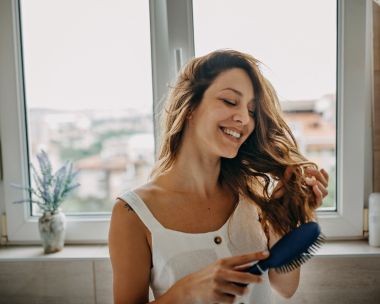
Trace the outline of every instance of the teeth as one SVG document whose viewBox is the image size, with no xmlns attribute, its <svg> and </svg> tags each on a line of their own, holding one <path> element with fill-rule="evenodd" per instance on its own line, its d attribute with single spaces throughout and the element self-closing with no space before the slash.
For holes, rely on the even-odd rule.
<svg viewBox="0 0 380 304">
<path fill-rule="evenodd" d="M 234 137 L 238 139 L 241 137 L 241 134 L 238 133 L 232 130 L 225 128 L 221 129 L 223 130 L 223 132 Z"/>
</svg>

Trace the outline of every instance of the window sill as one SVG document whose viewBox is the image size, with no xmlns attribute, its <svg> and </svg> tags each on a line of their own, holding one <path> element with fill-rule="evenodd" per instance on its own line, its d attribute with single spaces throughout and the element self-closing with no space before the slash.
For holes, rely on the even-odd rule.
<svg viewBox="0 0 380 304">
<path fill-rule="evenodd" d="M 373 247 L 369 246 L 367 238 L 362 240 L 354 240 L 328 241 L 317 251 L 316 257 L 322 257 L 320 258 L 327 257 L 380 257 L 380 247 Z"/>
<path fill-rule="evenodd" d="M 66 245 L 62 251 L 54 253 L 48 254 L 44 254 L 42 246 L 38 245 L 23 246 L 15 245 L 10 245 L 8 246 L 0 247 L 0 262 L 29 261 L 48 261 L 81 260 L 109 260 L 108 245 Z"/>
<path fill-rule="evenodd" d="M 27 261 L 45 261 L 68 260 L 109 260 L 108 245 L 66 245 L 62 251 L 56 253 L 44 255 L 44 254 L 41 246 L 34 245 L 32 246 L 8 246 L 0 247 L 0 262 Z M 380 247 L 370 247 L 367 240 L 356 240 L 354 241 L 328 241 L 320 248 L 315 258 L 348 257 L 380 257 Z"/>
</svg>

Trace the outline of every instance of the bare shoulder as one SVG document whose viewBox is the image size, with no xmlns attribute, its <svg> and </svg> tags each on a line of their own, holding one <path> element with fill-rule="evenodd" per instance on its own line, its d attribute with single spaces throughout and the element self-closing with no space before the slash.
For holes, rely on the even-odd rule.
<svg viewBox="0 0 380 304">
<path fill-rule="evenodd" d="M 133 190 L 144 202 L 151 201 L 151 198 L 155 196 L 159 190 L 159 188 L 155 183 L 151 182 L 143 185 Z M 128 201 L 121 198 L 118 198 L 115 204 L 113 209 L 113 213 L 120 214 L 124 214 L 124 216 L 135 217 L 137 217 L 137 214 L 133 215 L 134 213 L 133 207 L 128 203 Z M 127 209 L 128 213 L 124 211 Z"/>
<path fill-rule="evenodd" d="M 146 238 L 146 228 L 144 224 L 128 202 L 122 199 L 117 199 L 113 207 L 111 218 L 109 233 L 109 244 L 115 239 L 124 243 L 127 242 L 137 242 L 142 243 Z"/>
<path fill-rule="evenodd" d="M 149 238 L 150 234 L 148 229 L 138 216 L 130 203 L 126 199 L 122 198 L 118 198 L 115 203 L 113 207 L 111 221 L 111 228 L 121 228 L 124 234 L 126 230 L 133 231 L 135 235 L 140 236 L 145 235 L 145 238 Z M 150 205 L 150 202 L 154 201 L 154 197 L 157 195 L 157 191 L 159 191 L 159 187 L 153 183 L 148 183 L 133 190 L 147 205 Z"/>
<path fill-rule="evenodd" d="M 124 212 L 124 209 L 126 209 L 130 212 L 134 212 L 133 208 L 130 205 L 127 201 L 119 198 L 115 200 L 117 201 L 116 202 L 113 208 L 113 213 L 119 213 Z"/>
<path fill-rule="evenodd" d="M 163 196 L 165 191 L 164 190 L 158 183 L 154 182 L 151 182 L 135 189 L 134 191 L 148 206 L 148 208 L 153 201 L 157 201 L 158 198 Z"/>
<path fill-rule="evenodd" d="M 126 199 L 122 198 L 118 198 L 113 208 L 112 214 L 111 221 L 112 226 L 120 227 L 125 233 L 125 229 L 129 231 L 133 231 L 136 236 L 140 236 L 144 235 L 145 239 L 147 239 L 149 247 L 151 247 L 151 234 L 148 228 L 142 221 L 139 216 L 135 211 L 133 206 Z M 133 190 L 144 202 L 148 207 L 150 209 L 151 202 L 155 202 L 155 196 L 157 199 L 157 192 L 159 188 L 153 183 L 148 183 Z"/>
<path fill-rule="evenodd" d="M 151 255 L 150 248 L 147 241 L 146 228 L 138 216 L 128 202 L 118 198 L 113 208 L 110 225 L 108 243 L 111 262 L 113 273 L 113 290 L 115 303 L 139 303 L 148 301 L 151 263 Z"/>
<path fill-rule="evenodd" d="M 150 233 L 148 229 L 142 221 L 139 216 L 135 211 L 133 206 L 126 200 L 121 198 L 118 198 L 113 206 L 110 225 L 109 236 L 109 241 L 111 241 L 113 236 L 117 238 L 127 238 L 134 242 L 138 241 L 138 239 L 146 241 L 149 237 Z"/>
</svg>

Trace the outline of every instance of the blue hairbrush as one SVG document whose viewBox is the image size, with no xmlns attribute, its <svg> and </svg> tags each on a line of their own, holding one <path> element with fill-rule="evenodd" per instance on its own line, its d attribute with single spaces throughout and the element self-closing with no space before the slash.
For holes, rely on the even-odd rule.
<svg viewBox="0 0 380 304">
<path fill-rule="evenodd" d="M 270 256 L 266 259 L 261 260 L 244 271 L 249 272 L 253 274 L 260 275 L 272 267 L 277 272 L 282 273 L 289 272 L 299 267 L 312 257 L 325 241 L 325 237 L 321 232 L 319 225 L 315 222 L 310 222 L 301 225 L 288 233 L 279 240 L 270 250 Z M 242 286 L 246 286 L 246 284 L 237 284 Z"/>
</svg>

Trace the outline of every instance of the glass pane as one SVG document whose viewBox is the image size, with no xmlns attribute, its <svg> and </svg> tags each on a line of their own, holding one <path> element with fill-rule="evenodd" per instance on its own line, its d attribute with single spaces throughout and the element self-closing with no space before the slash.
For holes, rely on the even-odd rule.
<svg viewBox="0 0 380 304">
<path fill-rule="evenodd" d="M 329 195 L 324 201 L 324 209 L 336 209 L 336 76 L 337 10 L 336 1 L 326 0 L 317 1 L 313 0 L 298 0 L 286 1 L 272 0 L 268 1 L 254 0 L 238 0 L 234 1 L 222 0 L 193 0 L 194 32 L 195 50 L 196 56 L 202 55 L 214 50 L 224 48 L 231 48 L 246 52 L 251 54 L 263 63 L 262 71 L 272 83 L 277 91 L 288 123 L 293 131 L 296 138 L 304 155 L 327 170 L 330 174 Z"/>
<path fill-rule="evenodd" d="M 154 161 L 154 146 L 152 112 L 152 97 L 149 5 L 149 1 L 130 1 L 116 0 L 104 1 L 82 0 L 38 0 L 34 1 L 21 1 L 22 35 L 30 161 L 35 163 L 36 155 L 43 148 L 50 157 L 55 170 L 67 160 L 72 160 L 79 171 L 78 181 L 82 184 L 62 205 L 65 214 L 76 213 L 109 212 L 117 195 L 124 191 L 145 181 Z"/>
</svg>

